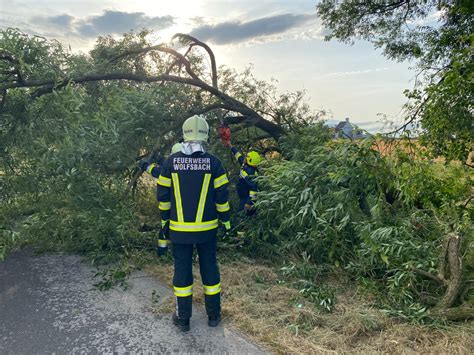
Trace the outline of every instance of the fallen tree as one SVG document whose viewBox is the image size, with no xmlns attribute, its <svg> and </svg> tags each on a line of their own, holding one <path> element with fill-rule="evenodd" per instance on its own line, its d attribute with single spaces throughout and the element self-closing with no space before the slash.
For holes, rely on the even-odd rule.
<svg viewBox="0 0 474 355">
<path fill-rule="evenodd" d="M 22 69 L 21 61 L 12 54 L 5 51 L 0 51 L 0 67 L 4 69 L 0 82 L 0 90 L 3 94 L 2 101 L 6 100 L 9 89 L 24 88 L 34 89 L 30 98 L 35 99 L 71 84 L 82 84 L 94 82 L 123 80 L 140 83 L 157 83 L 170 82 L 193 86 L 202 90 L 213 96 L 217 102 L 213 102 L 198 111 L 204 113 L 217 109 L 240 113 L 242 118 L 238 123 L 245 123 L 261 129 L 277 140 L 285 133 L 284 128 L 274 123 L 271 119 L 265 118 L 249 106 L 218 89 L 217 70 L 214 55 L 210 47 L 192 36 L 184 34 L 175 34 L 173 38 L 187 43 L 188 48 L 184 55 L 173 49 L 163 44 L 136 49 L 127 50 L 109 59 L 108 64 L 112 66 L 131 57 L 142 57 L 151 52 L 159 52 L 172 58 L 171 63 L 167 68 L 163 68 L 163 73 L 157 73 L 153 75 L 140 74 L 132 72 L 113 71 L 109 73 L 98 72 L 84 75 L 67 75 L 41 79 L 28 78 Z M 198 46 L 204 48 L 209 55 L 212 65 L 211 72 L 212 84 L 206 83 L 196 72 L 187 56 L 191 53 L 192 49 Z"/>
</svg>

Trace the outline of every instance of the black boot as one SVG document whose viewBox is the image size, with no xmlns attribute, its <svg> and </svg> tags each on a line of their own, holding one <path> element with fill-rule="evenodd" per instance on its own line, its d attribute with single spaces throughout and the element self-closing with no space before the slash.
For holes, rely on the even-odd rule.
<svg viewBox="0 0 474 355">
<path fill-rule="evenodd" d="M 172 318 L 173 324 L 177 326 L 182 332 L 186 332 L 190 330 L 190 320 L 188 319 L 180 319 L 174 312 Z"/>
<path fill-rule="evenodd" d="M 166 254 L 168 250 L 168 247 L 161 247 L 163 246 L 156 248 L 157 255 L 158 257 L 162 256 Z"/>
<path fill-rule="evenodd" d="M 219 315 L 217 316 L 209 316 L 208 319 L 208 326 L 211 327 L 217 327 L 219 324 L 221 320 L 221 316 Z"/>
</svg>

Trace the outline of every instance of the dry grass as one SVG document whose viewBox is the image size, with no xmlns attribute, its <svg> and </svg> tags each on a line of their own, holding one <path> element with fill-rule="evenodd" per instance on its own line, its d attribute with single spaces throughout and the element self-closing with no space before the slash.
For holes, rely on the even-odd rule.
<svg viewBox="0 0 474 355">
<path fill-rule="evenodd" d="M 465 354 L 474 353 L 474 322 L 467 323 L 444 330 L 396 322 L 379 311 L 368 306 L 357 293 L 354 287 L 346 287 L 337 296 L 337 304 L 334 312 L 326 313 L 319 311 L 310 303 L 304 300 L 297 290 L 285 284 L 271 267 L 256 264 L 249 260 L 224 263 L 221 268 L 223 290 L 223 316 L 226 321 L 272 352 L 283 353 L 325 354 L 332 353 L 396 353 Z M 154 265 L 147 267 L 149 271 L 165 282 L 171 285 L 172 265 Z M 165 300 L 160 312 L 173 312 L 173 301 Z M 203 293 L 195 286 L 195 300 L 203 303 Z M 201 282 L 196 274 L 195 285 Z"/>
</svg>

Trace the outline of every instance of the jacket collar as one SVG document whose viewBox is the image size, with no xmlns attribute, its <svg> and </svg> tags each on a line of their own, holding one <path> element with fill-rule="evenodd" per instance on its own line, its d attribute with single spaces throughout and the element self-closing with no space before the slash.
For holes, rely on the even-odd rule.
<svg viewBox="0 0 474 355">
<path fill-rule="evenodd" d="M 182 143 L 182 152 L 186 155 L 191 155 L 196 152 L 200 152 L 204 153 L 206 152 L 204 147 L 202 143 L 200 142 L 184 142 L 186 143 Z"/>
</svg>

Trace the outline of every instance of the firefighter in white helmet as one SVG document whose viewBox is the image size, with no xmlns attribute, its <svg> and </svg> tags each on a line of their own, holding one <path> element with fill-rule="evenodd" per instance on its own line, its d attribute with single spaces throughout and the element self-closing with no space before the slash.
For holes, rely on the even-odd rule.
<svg viewBox="0 0 474 355">
<path fill-rule="evenodd" d="M 144 159 L 140 161 L 138 165 L 141 170 L 148 173 L 152 176 L 158 179 L 161 172 L 162 166 L 165 160 L 161 155 L 159 155 L 151 159 Z M 156 245 L 156 252 L 158 256 L 162 256 L 166 254 L 168 250 L 169 243 L 169 239 L 167 234 L 167 230 L 161 228 L 158 235 L 158 239 Z M 171 155 L 182 150 L 182 144 L 178 142 L 179 143 L 175 143 L 171 149 Z M 158 200 L 158 194 L 157 197 Z"/>
<path fill-rule="evenodd" d="M 216 257 L 216 236 L 220 220 L 226 230 L 230 230 L 230 211 L 227 187 L 229 182 L 222 164 L 218 158 L 206 152 L 204 145 L 209 136 L 209 127 L 203 116 L 197 115 L 186 120 L 183 125 L 183 135 L 184 141 L 181 151 L 171 155 L 164 163 L 158 182 L 158 191 L 163 229 L 169 229 L 170 240 L 173 244 L 174 268 L 173 286 L 177 304 L 176 312 L 173 316 L 173 322 L 180 330 L 185 331 L 190 329 L 189 321 L 192 311 L 193 278 L 192 267 L 192 259 L 194 248 L 197 250 L 205 297 L 205 304 L 208 317 L 208 325 L 212 327 L 219 325 L 221 317 L 220 295 L 221 289 L 220 277 Z"/>
<path fill-rule="evenodd" d="M 138 163 L 138 167 L 143 171 L 146 172 L 155 178 L 159 177 L 161 171 L 161 167 L 164 162 L 165 159 L 160 155 L 159 155 L 155 158 L 149 159 L 147 158 L 143 159 Z M 182 143 L 177 142 L 173 145 L 171 149 L 171 153 L 169 154 L 173 154 L 177 152 L 182 150 Z"/>
</svg>

